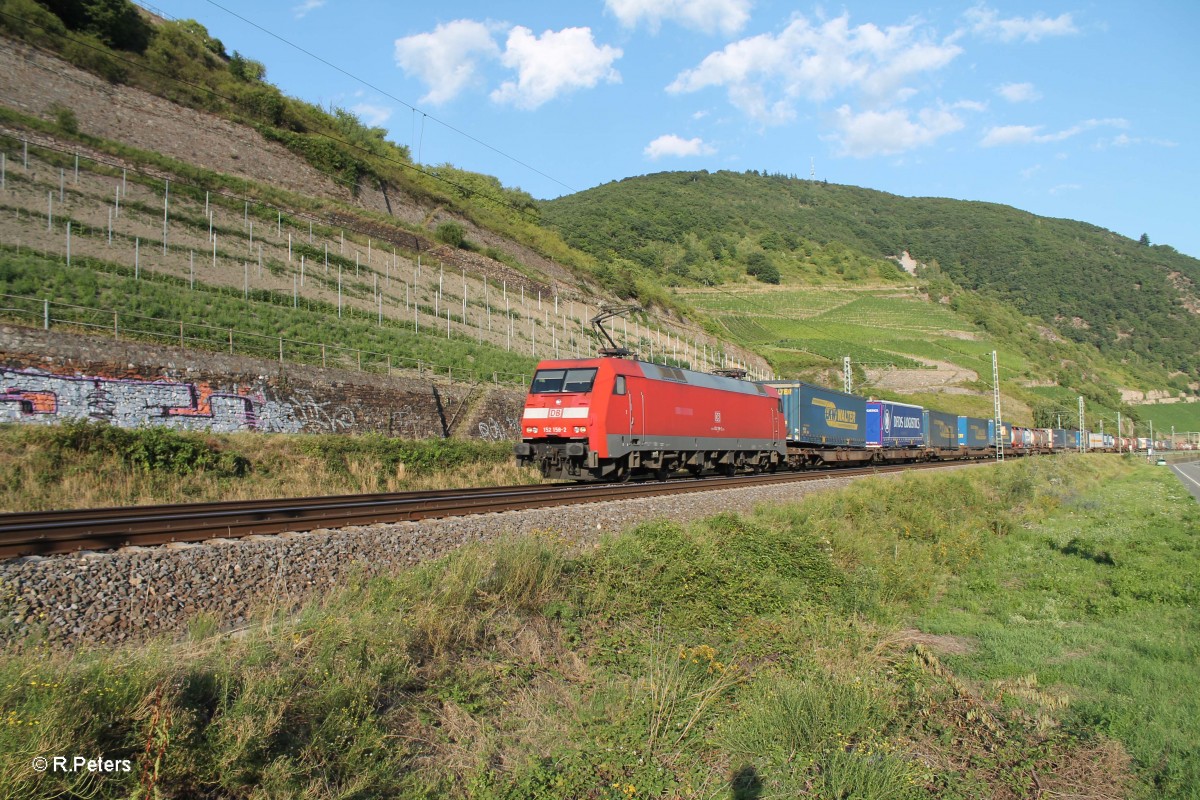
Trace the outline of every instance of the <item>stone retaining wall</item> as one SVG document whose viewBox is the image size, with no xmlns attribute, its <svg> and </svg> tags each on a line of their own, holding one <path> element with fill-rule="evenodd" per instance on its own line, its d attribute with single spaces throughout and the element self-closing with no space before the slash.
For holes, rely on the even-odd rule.
<svg viewBox="0 0 1200 800">
<path fill-rule="evenodd" d="M 70 419 L 95 419 L 126 427 L 165 426 L 173 428 L 219 432 L 373 433 L 410 438 L 468 437 L 501 440 L 516 437 L 524 395 L 519 390 L 293 364 L 135 342 L 126 342 L 0 325 L 0 421 L 51 425 Z"/>
</svg>

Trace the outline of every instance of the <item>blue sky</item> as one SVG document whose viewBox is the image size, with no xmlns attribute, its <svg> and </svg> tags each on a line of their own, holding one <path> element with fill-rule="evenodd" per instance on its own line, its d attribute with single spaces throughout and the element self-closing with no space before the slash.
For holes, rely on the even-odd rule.
<svg viewBox="0 0 1200 800">
<path fill-rule="evenodd" d="M 1008 204 L 1042 215 L 1081 220 L 1200 256 L 1196 195 L 1200 190 L 1200 50 L 1193 41 L 1200 24 L 1200 3 L 1188 0 L 1135 3 L 1063 0 L 932 3 L 858 2 L 834 5 L 760 0 L 641 0 L 385 2 L 381 0 L 272 0 L 236 4 L 229 0 L 155 0 L 144 5 L 170 17 L 197 19 L 227 46 L 267 65 L 269 79 L 293 97 L 354 111 L 427 164 L 448 163 L 494 176 L 544 199 L 636 175 L 669 170 L 763 170 L 868 187 L 906 196 L 937 196 Z"/>
</svg>

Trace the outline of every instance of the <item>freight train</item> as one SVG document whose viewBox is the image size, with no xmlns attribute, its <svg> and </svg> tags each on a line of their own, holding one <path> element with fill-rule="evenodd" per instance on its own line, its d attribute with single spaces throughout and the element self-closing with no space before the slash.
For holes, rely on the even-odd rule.
<svg viewBox="0 0 1200 800">
<path fill-rule="evenodd" d="M 514 446 L 518 464 L 536 466 L 546 478 L 582 481 L 623 481 L 639 477 L 663 479 L 676 474 L 704 475 L 940 460 L 995 458 L 997 442 L 1010 454 L 1023 455 L 1083 449 L 1113 451 L 1136 450 L 1137 440 L 1085 432 L 1085 444 L 1077 431 L 1001 425 L 999 433 L 993 420 L 950 414 L 909 404 L 865 398 L 798 381 L 751 382 L 734 377 L 699 372 L 627 358 L 602 356 L 597 358 L 541 361 L 533 377 L 521 420 L 521 441 Z"/>
</svg>

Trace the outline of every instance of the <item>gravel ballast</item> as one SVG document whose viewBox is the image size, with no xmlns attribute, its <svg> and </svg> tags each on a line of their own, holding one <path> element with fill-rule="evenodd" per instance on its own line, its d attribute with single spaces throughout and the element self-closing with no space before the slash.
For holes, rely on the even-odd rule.
<svg viewBox="0 0 1200 800">
<path fill-rule="evenodd" d="M 691 521 L 730 511 L 749 512 L 758 504 L 794 501 L 812 492 L 845 486 L 853 478 L 832 476 L 820 480 L 468 516 L 418 522 L 362 526 L 156 548 L 128 548 L 112 552 L 20 559 L 0 564 L 2 638 L 11 641 L 32 637 L 58 646 L 136 642 L 158 635 L 183 633 L 196 614 L 208 614 L 227 630 L 245 624 L 254 614 L 270 609 L 289 609 L 341 586 L 352 576 L 382 576 L 446 554 L 463 545 L 511 534 L 547 531 L 584 545 L 651 519 Z"/>
</svg>

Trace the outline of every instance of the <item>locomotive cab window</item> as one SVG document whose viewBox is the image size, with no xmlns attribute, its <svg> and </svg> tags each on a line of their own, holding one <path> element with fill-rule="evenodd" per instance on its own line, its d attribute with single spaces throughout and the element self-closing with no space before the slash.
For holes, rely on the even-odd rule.
<svg viewBox="0 0 1200 800">
<path fill-rule="evenodd" d="M 532 394 L 567 393 L 585 393 L 591 391 L 597 372 L 597 368 L 581 368 L 579 369 L 558 369 L 538 370 L 535 374 L 530 390 Z"/>
<path fill-rule="evenodd" d="M 626 394 L 626 377 L 622 375 L 620 376 L 616 376 L 614 386 L 614 395 L 623 396 Z"/>
</svg>

